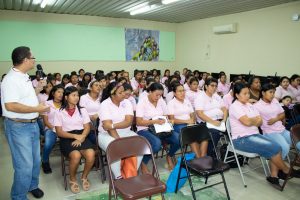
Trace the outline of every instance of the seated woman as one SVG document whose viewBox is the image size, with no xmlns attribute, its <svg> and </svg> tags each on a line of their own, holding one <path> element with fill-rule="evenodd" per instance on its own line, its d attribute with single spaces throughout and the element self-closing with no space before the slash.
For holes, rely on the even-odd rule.
<svg viewBox="0 0 300 200">
<path fill-rule="evenodd" d="M 300 76 L 297 74 L 295 74 L 291 76 L 290 81 L 290 86 L 289 84 L 288 89 L 291 93 L 295 101 L 296 102 L 300 103 Z"/>
<path fill-rule="evenodd" d="M 39 103 L 42 103 L 46 102 L 49 96 L 51 89 L 52 91 L 53 85 L 50 81 L 47 80 L 47 82 L 45 86 L 44 86 L 42 91 L 37 95 Z"/>
<path fill-rule="evenodd" d="M 293 99 L 294 100 L 292 93 L 288 89 L 290 81 L 288 77 L 284 76 L 280 78 L 280 84 L 276 89 L 275 94 L 275 98 L 279 101 L 285 96 L 291 96 Z"/>
<path fill-rule="evenodd" d="M 149 131 L 148 126 L 155 124 L 159 124 L 161 125 L 165 123 L 165 120 L 162 119 L 152 120 L 152 118 L 162 116 L 167 116 L 168 112 L 167 111 L 167 106 L 164 100 L 161 98 L 163 93 L 163 87 L 158 83 L 152 83 L 148 89 L 148 95 L 140 100 L 137 105 L 136 114 L 136 118 L 138 134 L 146 138 L 150 142 L 154 154 L 158 152 L 161 148 L 162 140 L 171 145 L 170 149 L 167 156 L 167 161 L 169 170 L 173 169 L 174 165 L 172 158 L 175 154 L 179 147 L 179 134 L 175 131 L 169 136 L 164 138 L 160 138 Z M 149 156 L 144 156 L 143 161 L 141 167 L 143 173 L 149 173 L 147 166 L 147 164 L 150 158 Z"/>
<path fill-rule="evenodd" d="M 100 121 L 98 139 L 99 145 L 102 150 L 106 151 L 107 147 L 113 141 L 118 138 L 133 136 L 136 136 L 137 134 L 130 130 L 132 123 L 134 114 L 133 113 L 133 109 L 131 104 L 129 100 L 125 99 L 124 87 L 121 83 L 111 82 L 107 87 L 102 96 L 101 102 L 102 100 L 99 116 L 101 116 Z M 111 168 L 115 178 L 118 179 L 122 178 L 121 171 L 121 160 L 112 164 Z M 142 156 L 137 156 L 137 167 L 139 168 L 142 158 Z"/>
<path fill-rule="evenodd" d="M 185 98 L 185 91 L 183 85 L 179 83 L 173 85 L 173 90 L 175 98 L 174 98 L 167 104 L 169 119 L 173 121 L 174 123 L 174 131 L 178 133 L 180 133 L 182 128 L 187 126 L 188 125 L 195 124 L 195 116 L 193 107 L 189 100 Z M 194 153 L 195 153 L 197 158 L 201 157 L 206 156 L 207 152 L 208 141 L 204 141 L 201 143 L 195 142 L 191 144 L 191 148 Z M 198 83 L 197 81 L 196 88 L 198 88 Z"/>
<path fill-rule="evenodd" d="M 87 137 L 90 131 L 90 119 L 86 109 L 79 106 L 79 93 L 76 87 L 71 86 L 64 89 L 63 103 L 59 111 L 55 113 L 54 124 L 57 134 L 60 138 L 60 147 L 62 154 L 70 159 L 69 164 L 70 182 L 70 188 L 73 193 L 79 193 L 80 191 L 76 176 L 77 171 L 82 155 L 85 159 L 85 163 L 84 170 L 81 177 L 82 186 L 84 191 L 88 191 L 90 187 L 90 183 L 87 178 L 90 171 L 93 166 L 95 158 L 95 154 L 92 143 Z"/>
<path fill-rule="evenodd" d="M 253 103 L 251 104 L 258 102 L 260 98 L 260 94 L 261 86 L 260 78 L 256 76 L 253 76 L 249 78 L 248 83 L 249 87 L 250 95 L 249 103 Z"/>
<path fill-rule="evenodd" d="M 190 89 L 186 91 L 186 96 L 188 100 L 189 100 L 193 107 L 193 109 L 195 104 L 194 104 L 196 97 L 202 93 L 202 91 L 198 89 L 199 82 L 198 79 L 193 77 L 189 80 L 189 84 L 188 84 Z"/>
<path fill-rule="evenodd" d="M 210 78 L 205 81 L 205 92 L 203 92 L 199 95 L 197 97 L 195 100 L 195 109 L 198 123 L 209 123 L 217 127 L 221 125 L 221 121 L 225 122 L 227 118 L 228 112 L 220 96 L 216 93 L 218 81 L 216 80 L 218 79 Z M 222 132 L 216 129 L 210 128 L 210 132 L 211 132 L 214 143 L 216 147 L 221 137 Z M 212 141 L 209 141 L 208 150 L 208 155 L 211 156 L 215 157 L 215 154 Z"/>
<path fill-rule="evenodd" d="M 78 75 L 73 73 L 73 74 L 70 75 L 70 82 L 65 85 L 65 89 L 66 88 L 70 86 L 77 87 L 75 88 L 80 88 L 79 82 Z"/>
<path fill-rule="evenodd" d="M 95 79 L 89 86 L 89 92 L 86 94 L 81 96 L 80 99 L 80 106 L 86 109 L 88 113 L 93 125 L 95 126 L 99 117 L 98 115 L 100 108 L 100 101 L 99 96 L 101 88 L 100 87 L 100 83 L 96 80 Z M 96 144 L 96 136 L 94 132 L 92 130 L 88 136 L 89 140 L 95 144 Z"/>
<path fill-rule="evenodd" d="M 230 84 L 229 84 L 226 82 L 227 80 L 226 74 L 224 73 L 220 73 L 219 76 L 218 86 L 217 90 L 218 94 L 222 97 L 228 93 L 230 89 Z"/>
<path fill-rule="evenodd" d="M 42 114 L 43 122 L 44 122 L 45 130 L 41 132 L 44 134 L 44 138 L 45 142 L 43 147 L 42 160 L 42 167 L 45 174 L 53 173 L 52 172 L 52 170 L 50 166 L 49 157 L 57 138 L 54 126 L 54 120 L 55 112 L 59 110 L 61 106 L 64 89 L 65 88 L 61 85 L 57 85 L 52 88 L 52 89 L 49 95 L 48 101 L 44 103 L 50 107 L 50 111 Z"/>
<path fill-rule="evenodd" d="M 260 126 L 262 130 L 265 137 L 281 146 L 282 152 L 282 158 L 285 159 L 289 152 L 291 144 L 290 132 L 283 127 L 283 122 L 285 118 L 284 110 L 281 106 L 277 99 L 274 98 L 275 88 L 272 84 L 263 84 L 261 92 L 261 98 L 258 102 L 253 105 L 258 111 L 262 118 L 263 122 L 261 126 Z"/>
<path fill-rule="evenodd" d="M 271 175 L 270 177 L 267 177 L 267 181 L 275 185 L 279 185 L 279 179 L 286 179 L 289 171 L 289 167 L 283 162 L 281 152 L 281 146 L 277 143 L 274 142 L 263 135 L 259 134 L 258 127 L 262 125 L 262 119 L 259 113 L 253 105 L 249 103 L 250 94 L 249 89 L 244 83 L 236 83 L 233 90 L 234 94 L 235 101 L 230 107 L 229 112 L 229 116 L 231 128 L 231 132 L 234 145 L 236 149 L 247 152 L 252 153 L 256 153 L 265 158 L 270 159 Z M 292 176 L 299 176 L 299 172 L 292 169 Z"/>
<path fill-rule="evenodd" d="M 223 102 L 226 108 L 229 109 L 230 105 L 231 105 L 234 98 L 233 97 L 233 90 L 232 90 L 234 86 L 235 83 L 240 82 L 241 82 L 241 79 L 239 77 L 235 77 L 232 82 L 230 87 L 230 91 L 225 95 L 223 97 Z"/>
</svg>

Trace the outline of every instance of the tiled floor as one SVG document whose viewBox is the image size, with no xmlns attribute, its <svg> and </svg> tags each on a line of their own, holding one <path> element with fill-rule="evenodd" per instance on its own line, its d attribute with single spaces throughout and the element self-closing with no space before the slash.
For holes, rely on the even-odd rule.
<svg viewBox="0 0 300 200">
<path fill-rule="evenodd" d="M 262 169 L 246 174 L 245 177 L 248 187 L 244 189 L 238 169 L 231 169 L 230 171 L 225 173 L 225 176 L 232 199 L 239 200 L 254 200 L 252 199 L 261 200 L 298 200 L 300 195 L 300 179 L 291 179 L 283 192 L 277 190 L 267 183 Z M 44 174 L 41 170 L 40 181 L 40 188 L 44 190 L 45 195 L 42 199 L 49 200 L 54 200 L 66 199 L 64 198 L 73 194 L 69 190 L 65 191 L 63 187 L 63 178 L 61 175 L 60 162 L 60 158 L 59 154 L 55 152 L 51 154 L 51 164 L 53 173 L 49 175 Z M 0 199 L 6 200 L 10 199 L 10 189 L 13 178 L 13 171 L 10 153 L 3 130 L 2 120 L 0 120 L 0 175 L 1 179 L 0 188 Z M 95 190 L 107 188 L 107 181 L 102 185 L 99 172 L 92 172 L 89 176 L 92 185 L 91 190 Z M 157 159 L 157 164 L 160 172 L 165 172 L 166 170 L 164 166 L 165 160 L 163 159 Z M 217 186 L 219 191 L 224 192 L 222 185 Z M 29 193 L 28 195 L 29 199 L 34 199 Z M 259 162 L 259 160 L 253 160 L 252 163 Z"/>
</svg>

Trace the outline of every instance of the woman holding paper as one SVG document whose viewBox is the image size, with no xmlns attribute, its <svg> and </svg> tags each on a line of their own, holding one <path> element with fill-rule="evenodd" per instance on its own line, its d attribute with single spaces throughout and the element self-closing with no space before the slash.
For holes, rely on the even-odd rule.
<svg viewBox="0 0 300 200">
<path fill-rule="evenodd" d="M 168 114 L 167 109 L 167 105 L 161 97 L 163 93 L 163 88 L 161 84 L 157 83 L 154 83 L 149 86 L 148 91 L 148 95 L 140 100 L 137 105 L 136 112 L 136 119 L 138 134 L 146 138 L 150 143 L 152 147 L 153 153 L 157 153 L 161 148 L 163 141 L 171 145 L 170 149 L 166 158 L 167 160 L 169 170 L 172 170 L 174 166 L 172 159 L 176 152 L 179 148 L 179 134 L 175 131 L 169 136 L 164 138 L 160 138 L 149 131 L 148 126 L 157 124 L 162 125 L 168 123 L 165 116 Z M 150 158 L 149 156 L 144 156 L 143 161 L 141 167 L 143 173 L 149 173 L 147 166 L 147 164 Z M 164 119 L 160 119 L 161 116 L 164 116 Z"/>
<path fill-rule="evenodd" d="M 177 84 L 174 84 L 172 89 L 175 97 L 170 101 L 169 101 L 167 106 L 168 108 L 169 115 L 169 119 L 174 121 L 174 131 L 180 133 L 180 132 L 182 128 L 187 126 L 188 125 L 195 124 L 195 117 L 194 110 L 191 103 L 188 99 L 185 98 L 185 91 L 183 85 L 179 83 L 175 83 Z M 195 153 L 197 158 L 201 157 L 206 156 L 207 152 L 208 141 L 204 141 L 199 144 L 198 142 L 191 143 L 191 148 L 194 153 Z"/>
<path fill-rule="evenodd" d="M 133 108 L 130 101 L 125 98 L 125 94 L 123 84 L 116 82 L 111 82 L 107 87 L 107 88 L 103 93 L 101 101 L 102 101 L 98 115 L 101 116 L 100 121 L 98 139 L 99 145 L 105 152 L 109 144 L 113 141 L 118 138 L 133 136 L 137 135 L 136 133 L 130 130 L 132 123 L 134 114 L 133 112 Z M 121 172 L 121 161 L 117 161 L 111 165 L 112 171 L 116 179 L 123 178 Z M 142 156 L 137 156 L 137 169 L 142 161 Z"/>
<path fill-rule="evenodd" d="M 209 129 L 211 133 L 214 144 L 217 145 L 220 139 L 221 135 L 225 130 L 225 123 L 228 113 L 228 111 L 223 102 L 221 98 L 216 92 L 218 83 L 217 79 L 211 78 L 205 81 L 205 92 L 201 93 L 195 100 L 195 108 L 197 120 L 198 123 L 205 123 Z M 208 145 L 208 156 L 215 156 L 213 145 L 211 140 Z"/>
</svg>

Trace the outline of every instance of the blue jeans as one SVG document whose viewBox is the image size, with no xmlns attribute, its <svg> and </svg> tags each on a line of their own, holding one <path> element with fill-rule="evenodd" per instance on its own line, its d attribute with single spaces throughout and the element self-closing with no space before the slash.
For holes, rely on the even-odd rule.
<svg viewBox="0 0 300 200">
<path fill-rule="evenodd" d="M 239 137 L 238 138 L 233 140 L 234 147 L 239 150 L 251 153 L 256 153 L 262 157 L 269 159 L 278 154 L 281 150 L 281 146 L 265 137 L 265 136 L 258 133 L 249 136 Z"/>
<path fill-rule="evenodd" d="M 162 141 L 164 141 L 169 144 L 170 144 L 170 148 L 168 154 L 170 157 L 174 156 L 176 152 L 179 148 L 180 147 L 179 140 L 179 133 L 173 131 L 173 134 L 171 136 L 164 138 L 161 139 L 153 134 L 147 129 L 143 129 L 145 130 L 139 130 L 137 134 L 146 138 L 149 142 L 152 148 L 153 154 L 154 154 L 160 151 L 162 145 Z M 143 163 L 147 164 L 151 158 L 149 155 L 145 155 L 143 158 Z"/>
<path fill-rule="evenodd" d="M 281 146 L 282 154 L 282 158 L 285 159 L 289 152 L 291 144 L 291 140 L 290 133 L 288 130 L 284 130 L 283 132 L 279 133 L 272 133 L 264 134 L 265 137 Z"/>
<path fill-rule="evenodd" d="M 39 127 L 37 122 L 33 123 L 22 123 L 13 121 L 9 119 L 5 118 L 4 123 L 5 134 L 11 151 L 13 165 L 14 171 L 14 179 L 11 191 L 11 199 L 16 200 L 27 200 L 27 193 L 32 190 L 38 188 L 39 181 L 40 163 L 40 133 Z"/>
<path fill-rule="evenodd" d="M 187 124 L 174 124 L 173 127 L 175 132 L 179 133 L 180 136 L 181 133 L 181 129 L 187 126 Z"/>
<path fill-rule="evenodd" d="M 49 162 L 49 156 L 53 148 L 53 147 L 55 144 L 57 137 L 56 133 L 53 131 L 49 129 L 46 129 L 44 132 L 44 139 L 45 141 L 43 151 L 42 162 Z"/>
</svg>

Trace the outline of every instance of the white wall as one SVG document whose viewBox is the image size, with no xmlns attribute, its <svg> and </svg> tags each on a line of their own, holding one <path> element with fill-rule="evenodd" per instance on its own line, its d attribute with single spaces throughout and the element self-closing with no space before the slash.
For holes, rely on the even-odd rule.
<svg viewBox="0 0 300 200">
<path fill-rule="evenodd" d="M 136 28 L 155 30 L 167 31 L 171 32 L 175 32 L 177 24 L 161 22 L 157 22 L 142 20 L 120 19 L 115 18 L 97 17 L 92 16 L 70 15 L 62 14 L 40 13 L 34 12 L 12 11 L 8 11 L 0 10 L 0 20 L 25 21 L 35 22 L 50 23 L 77 24 L 91 25 L 96 26 Z M 100 61 L 92 62 L 82 61 L 78 62 L 72 61 L 61 61 L 41 62 L 37 60 L 37 64 L 38 63 L 42 64 L 45 72 L 52 72 L 69 73 L 74 70 L 77 71 L 81 68 L 83 68 L 87 71 L 94 72 L 98 69 L 101 69 L 107 72 L 114 70 L 119 70 L 124 69 L 130 72 L 130 74 L 133 74 L 134 69 L 152 69 L 154 68 L 162 70 L 169 68 L 170 69 L 174 68 L 175 64 L 175 61 L 171 62 L 136 62 L 114 61 Z M 13 64 L 10 62 L 0 62 L 0 74 L 6 73 Z M 31 70 L 30 74 L 34 74 L 35 70 Z"/>
<path fill-rule="evenodd" d="M 187 67 L 201 71 L 218 72 L 222 70 L 228 73 L 248 73 L 251 69 L 251 72 L 260 75 L 274 75 L 276 71 L 280 75 L 290 75 L 294 73 L 299 73 L 300 65 L 300 21 L 296 22 L 291 20 L 292 15 L 296 13 L 300 14 L 300 1 L 291 3 L 258 10 L 229 15 L 182 23 L 177 26 L 176 37 L 176 65 L 178 68 Z M 232 34 L 217 35 L 212 32 L 214 26 L 237 23 L 239 32 Z"/>
</svg>

